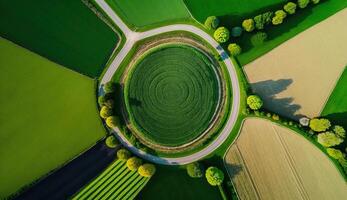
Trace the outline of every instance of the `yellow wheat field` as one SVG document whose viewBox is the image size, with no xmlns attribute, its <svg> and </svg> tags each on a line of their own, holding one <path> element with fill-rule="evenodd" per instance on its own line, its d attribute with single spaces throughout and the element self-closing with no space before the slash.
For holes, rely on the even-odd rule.
<svg viewBox="0 0 347 200">
<path fill-rule="evenodd" d="M 329 158 L 316 147 L 303 137 L 291 130 L 277 125 L 265 119 L 253 118 L 249 118 L 244 121 L 239 137 L 233 146 L 230 148 L 225 156 L 225 162 L 229 175 L 232 180 L 241 199 L 267 199 L 281 200 L 304 199 L 341 200 L 346 198 L 347 194 L 347 185 L 343 178 Z"/>
<path fill-rule="evenodd" d="M 278 113 L 295 119 L 303 115 L 311 117 L 319 116 L 331 92 L 347 64 L 347 9 L 345 9 L 289 40 L 268 53 L 245 66 L 244 70 L 253 90 L 265 99 L 265 107 Z"/>
</svg>

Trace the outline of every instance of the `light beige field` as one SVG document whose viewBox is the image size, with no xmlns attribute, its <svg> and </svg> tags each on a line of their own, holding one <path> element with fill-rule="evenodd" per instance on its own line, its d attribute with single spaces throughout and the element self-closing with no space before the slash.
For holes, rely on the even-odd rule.
<svg viewBox="0 0 347 200">
<path fill-rule="evenodd" d="M 238 139 L 228 151 L 225 157 L 225 164 L 229 174 L 241 199 L 270 199 L 279 200 L 306 199 L 339 200 L 346 199 L 347 195 L 347 184 L 330 159 L 320 150 L 303 137 L 291 130 L 277 125 L 268 120 L 256 118 L 250 118 L 245 120 Z"/>
<path fill-rule="evenodd" d="M 313 117 L 319 116 L 327 100 L 347 63 L 347 10 L 346 8 L 318 24 L 289 40 L 268 53 L 245 66 L 244 70 L 253 90 L 265 100 L 265 107 L 277 113 L 296 119 L 302 115 Z"/>
</svg>

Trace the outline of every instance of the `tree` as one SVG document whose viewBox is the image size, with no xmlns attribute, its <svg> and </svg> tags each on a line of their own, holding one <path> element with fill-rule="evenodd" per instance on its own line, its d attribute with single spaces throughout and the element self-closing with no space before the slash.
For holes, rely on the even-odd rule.
<svg viewBox="0 0 347 200">
<path fill-rule="evenodd" d="M 100 107 L 104 106 L 104 105 L 106 102 L 107 101 L 112 99 L 112 94 L 108 93 L 105 94 L 98 97 L 98 103 Z"/>
<path fill-rule="evenodd" d="M 274 25 L 278 25 L 282 23 L 284 18 L 287 16 L 286 12 L 282 10 L 277 10 L 275 13 L 275 15 L 272 19 L 273 26 Z"/>
<path fill-rule="evenodd" d="M 223 43 L 228 41 L 229 39 L 229 34 L 230 34 L 228 29 L 224 27 L 219 27 L 219 29 L 218 27 L 214 33 L 214 36 L 215 40 L 219 42 L 219 43 Z"/>
<path fill-rule="evenodd" d="M 109 99 L 104 102 L 104 106 L 108 107 L 108 108 L 112 109 L 114 105 L 114 100 L 113 99 Z"/>
<path fill-rule="evenodd" d="M 319 143 L 325 147 L 330 147 L 338 145 L 342 143 L 343 141 L 343 139 L 339 137 L 335 134 L 331 132 L 326 132 L 318 134 L 317 139 L 318 143 Z"/>
<path fill-rule="evenodd" d="M 206 171 L 205 176 L 209 184 L 213 186 L 218 186 L 222 184 L 224 179 L 224 174 L 221 170 L 216 167 L 209 167 Z"/>
<path fill-rule="evenodd" d="M 187 172 L 190 177 L 195 178 L 199 178 L 203 176 L 203 167 L 200 163 L 196 162 L 195 162 L 188 164 L 186 170 L 187 168 Z"/>
<path fill-rule="evenodd" d="M 298 4 L 299 8 L 303 9 L 303 8 L 307 7 L 308 3 L 309 5 L 310 0 L 298 0 Z"/>
<path fill-rule="evenodd" d="M 313 131 L 318 132 L 322 132 L 328 130 L 331 125 L 330 121 L 327 119 L 322 118 L 320 119 L 317 118 L 310 120 L 309 128 L 310 127 Z"/>
<path fill-rule="evenodd" d="M 264 29 L 264 26 L 270 23 L 272 19 L 273 12 L 266 12 L 262 14 L 260 14 L 254 17 L 255 27 L 256 29 L 260 30 Z"/>
<path fill-rule="evenodd" d="M 262 107 L 263 103 L 263 102 L 259 96 L 255 95 L 250 95 L 249 97 L 248 95 L 247 102 L 248 106 L 253 110 L 258 110 Z"/>
<path fill-rule="evenodd" d="M 235 27 L 233 27 L 231 31 L 231 35 L 234 37 L 240 37 L 242 35 L 243 29 L 241 27 L 237 26 Z"/>
<path fill-rule="evenodd" d="M 135 157 L 132 157 L 128 159 L 126 163 L 127 166 L 129 170 L 134 171 L 135 171 L 141 166 L 142 162 L 143 161 L 139 158 Z"/>
<path fill-rule="evenodd" d="M 102 106 L 101 110 L 100 111 L 100 116 L 105 119 L 113 114 L 112 108 L 111 110 L 110 108 L 106 106 Z"/>
<path fill-rule="evenodd" d="M 115 128 L 115 127 L 119 126 L 120 122 L 119 118 L 116 116 L 110 116 L 106 118 L 106 125 L 111 128 Z"/>
<path fill-rule="evenodd" d="M 118 159 L 126 161 L 127 160 L 130 158 L 131 154 L 129 151 L 123 148 L 121 150 L 120 148 L 117 152 L 117 157 Z"/>
<path fill-rule="evenodd" d="M 326 149 L 328 154 L 333 158 L 338 160 L 340 159 L 344 159 L 344 155 L 340 150 L 332 148 L 328 148 Z"/>
<path fill-rule="evenodd" d="M 252 19 L 247 19 L 242 22 L 242 27 L 243 27 L 245 31 L 249 32 L 253 31 L 255 27 L 254 26 L 254 20 Z"/>
<path fill-rule="evenodd" d="M 111 82 L 108 82 L 103 86 L 105 93 L 113 93 L 115 91 L 115 87 L 114 83 L 110 81 Z"/>
<path fill-rule="evenodd" d="M 275 13 L 275 16 L 278 16 L 284 19 L 285 18 L 287 17 L 287 13 L 285 11 L 281 10 L 277 10 Z"/>
<path fill-rule="evenodd" d="M 267 38 L 267 34 L 264 32 L 258 32 L 250 37 L 252 38 L 250 39 L 253 46 L 258 46 L 262 45 Z"/>
<path fill-rule="evenodd" d="M 206 19 L 204 24 L 205 26 L 208 30 L 216 29 L 218 27 L 219 23 L 219 19 L 215 16 L 208 16 L 210 17 L 206 17 L 208 18 Z"/>
<path fill-rule="evenodd" d="M 296 4 L 292 2 L 288 2 L 288 3 L 283 6 L 285 7 L 283 7 L 285 11 L 289 14 L 294 14 L 296 11 L 297 6 Z"/>
<path fill-rule="evenodd" d="M 138 169 L 138 172 L 141 176 L 146 177 L 150 177 L 154 175 L 156 171 L 156 169 L 155 165 L 146 163 L 146 164 L 141 165 Z"/>
<path fill-rule="evenodd" d="M 234 43 L 232 43 L 228 45 L 228 49 L 230 53 L 232 56 L 236 56 L 240 54 L 242 50 L 241 49 L 241 48 L 238 44 Z"/>
<path fill-rule="evenodd" d="M 319 0 L 312 0 L 310 1 L 314 4 L 317 4 L 321 1 Z"/>
<path fill-rule="evenodd" d="M 345 138 L 346 134 L 346 131 L 345 130 L 342 126 L 336 125 L 333 127 L 333 130 L 335 133 L 336 134 L 340 137 L 343 138 Z"/>
<path fill-rule="evenodd" d="M 113 136 L 108 136 L 105 141 L 106 145 L 110 148 L 114 148 L 117 147 L 118 143 L 119 144 L 116 138 L 114 137 L 116 136 L 111 135 Z"/>
</svg>

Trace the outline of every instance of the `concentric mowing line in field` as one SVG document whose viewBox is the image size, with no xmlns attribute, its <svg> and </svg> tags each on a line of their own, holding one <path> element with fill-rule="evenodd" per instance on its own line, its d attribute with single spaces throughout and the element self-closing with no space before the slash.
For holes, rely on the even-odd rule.
<svg viewBox="0 0 347 200">
<path fill-rule="evenodd" d="M 220 93 L 219 78 L 217 73 L 211 61 L 202 53 L 192 47 L 184 45 L 165 45 L 152 50 L 132 67 L 125 85 L 125 99 L 127 108 L 131 121 L 136 128 L 141 131 L 141 136 L 155 143 L 166 146 L 178 146 L 189 142 L 196 138 L 208 128 L 216 112 L 218 106 Z"/>
</svg>

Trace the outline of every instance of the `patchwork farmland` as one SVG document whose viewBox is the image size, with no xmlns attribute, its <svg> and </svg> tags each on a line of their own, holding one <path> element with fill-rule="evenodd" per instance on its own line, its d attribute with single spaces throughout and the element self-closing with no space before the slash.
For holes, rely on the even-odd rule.
<svg viewBox="0 0 347 200">
<path fill-rule="evenodd" d="M 113 199 L 117 200 L 126 199 L 134 199 L 141 189 L 146 185 L 150 178 L 140 176 L 137 171 L 132 171 L 127 168 L 126 162 L 121 160 L 117 160 L 112 164 L 101 174 L 84 188 L 75 196 L 72 198 L 73 200 L 94 199 Z"/>
<path fill-rule="evenodd" d="M 319 116 L 337 81 L 345 68 L 347 61 L 347 36 L 347 26 L 345 26 L 345 19 L 347 19 L 347 9 L 345 9 L 284 43 L 272 51 L 245 66 L 244 70 L 254 92 L 258 94 L 264 99 L 265 107 L 284 116 L 296 119 L 303 115 L 311 117 Z"/>
<path fill-rule="evenodd" d="M 304 138 L 291 130 L 280 126 L 264 119 L 248 118 L 244 122 L 238 138 L 235 143 L 229 150 L 225 156 L 225 165 L 241 199 L 343 199 L 347 195 L 346 184 L 343 178 L 336 169 L 332 161 L 316 147 Z"/>
</svg>

